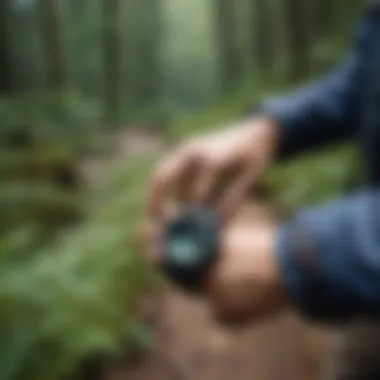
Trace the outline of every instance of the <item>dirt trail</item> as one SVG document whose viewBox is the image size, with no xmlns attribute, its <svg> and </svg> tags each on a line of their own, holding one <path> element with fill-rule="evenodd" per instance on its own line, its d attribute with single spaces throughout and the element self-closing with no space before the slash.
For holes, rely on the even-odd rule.
<svg viewBox="0 0 380 380">
<path fill-rule="evenodd" d="M 245 380 L 315 380 L 325 351 L 325 340 L 322 332 L 305 325 L 291 312 L 259 325 L 246 328 L 238 333 L 229 333 L 221 329 L 210 320 L 205 306 L 197 300 L 189 299 L 172 289 L 167 289 L 160 310 L 161 314 L 156 329 L 158 342 L 154 351 L 146 356 L 142 361 L 128 368 L 118 369 L 109 374 L 109 380 Z"/>
<path fill-rule="evenodd" d="M 157 335 L 157 344 L 154 350 L 136 363 L 125 368 L 116 368 L 106 376 L 107 380 L 315 380 L 320 365 L 326 352 L 326 341 L 324 332 L 303 323 L 294 313 L 290 312 L 275 319 L 256 326 L 249 327 L 237 333 L 229 333 L 216 326 L 208 316 L 206 307 L 199 301 L 185 296 L 168 287 L 160 298 L 147 304 L 151 309 L 148 313 Z M 116 159 L 154 149 L 157 150 L 163 147 L 162 142 L 143 133 L 127 131 L 117 137 L 118 145 L 115 155 L 107 163 L 94 161 L 86 164 L 93 170 L 89 172 L 92 179 L 101 182 L 98 173 Z"/>
</svg>

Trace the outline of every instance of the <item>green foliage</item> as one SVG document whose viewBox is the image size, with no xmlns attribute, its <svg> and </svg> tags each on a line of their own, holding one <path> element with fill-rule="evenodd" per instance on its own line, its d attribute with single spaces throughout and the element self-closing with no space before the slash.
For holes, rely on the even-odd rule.
<svg viewBox="0 0 380 380">
<path fill-rule="evenodd" d="M 36 223 L 47 231 L 53 231 L 59 227 L 62 227 L 80 220 L 82 215 L 81 208 L 82 208 L 81 197 L 76 194 L 71 194 L 61 190 L 55 186 L 40 184 L 31 184 L 19 182 L 20 183 L 7 183 L 0 185 L 0 208 L 3 218 L 0 224 L 0 231 L 3 232 L 21 225 L 32 225 Z"/>
<path fill-rule="evenodd" d="M 141 342 L 122 341 L 134 334 L 129 331 L 134 328 L 133 318 L 127 318 L 135 304 L 137 297 L 146 281 L 143 274 L 147 272 L 142 265 L 137 254 L 130 250 L 125 249 L 125 230 L 120 226 L 109 225 L 93 222 L 68 236 L 54 248 L 41 252 L 25 264 L 2 266 L 8 269 L 5 276 L 1 280 L 2 328 L 9 332 L 34 334 L 32 341 L 20 342 L 21 346 L 17 348 L 17 355 L 22 357 L 17 360 L 28 360 L 31 364 L 40 356 L 41 363 L 35 362 L 35 373 L 29 371 L 30 379 L 56 379 L 69 369 L 75 369 L 75 365 L 88 355 L 100 352 L 113 352 L 122 345 Z M 2 379 L 17 379 L 22 366 L 22 361 L 12 360 L 17 376 L 5 376 L 4 372 L 0 373 Z M 1 344 L 15 343 L 15 337 L 11 336 L 8 342 L 2 340 Z M 9 364 L 13 357 L 8 357 Z"/>
<path fill-rule="evenodd" d="M 274 201 L 279 207 L 283 215 L 290 214 L 296 212 L 303 206 L 316 204 L 333 197 L 341 196 L 345 191 L 350 190 L 347 186 L 351 180 L 356 185 L 360 184 L 361 170 L 353 171 L 353 163 L 359 159 L 357 153 L 356 147 L 351 145 L 344 145 L 339 147 L 335 147 L 299 157 L 292 162 L 275 166 L 269 173 L 266 182 L 274 197 Z"/>
<path fill-rule="evenodd" d="M 5 124 L 5 128 L 0 129 L 0 142 L 1 146 L 0 163 L 0 210 L 3 217 L 0 226 L 1 232 L 24 225 L 35 225 L 52 232 L 58 228 L 79 220 L 82 213 L 82 200 L 83 196 L 81 175 L 77 169 L 78 158 L 73 149 L 60 144 L 44 135 L 40 136 L 32 128 L 11 126 Z"/>
<path fill-rule="evenodd" d="M 47 91 L 26 93 L 10 98 L 0 98 L 0 142 L 6 140 L 6 135 L 15 130 L 22 130 L 40 139 L 46 139 L 48 144 L 53 140 L 56 145 L 59 144 L 66 149 L 74 150 L 75 152 L 88 153 L 91 146 L 92 141 L 91 137 L 98 132 L 99 108 L 97 104 L 85 98 L 77 91 L 68 90 L 64 92 Z"/>
<path fill-rule="evenodd" d="M 156 283 L 155 277 L 146 266 L 134 244 L 137 210 L 141 210 L 142 194 L 138 190 L 144 180 L 140 173 L 151 164 L 151 158 L 143 158 L 138 166 L 123 163 L 124 171 L 116 170 L 109 188 L 103 199 L 97 199 L 97 207 L 90 207 L 85 222 L 61 235 L 54 243 L 43 249 L 32 249 L 35 243 L 35 232 L 32 228 L 14 229 L 3 235 L 0 241 L 0 258 L 3 275 L 0 279 L 0 333 L 1 337 L 0 352 L 7 350 L 6 361 L 0 364 L 0 378 L 6 380 L 23 379 L 36 379 L 56 380 L 75 370 L 84 358 L 98 353 L 113 354 L 119 350 L 149 344 L 150 340 L 135 318 L 136 304 L 140 296 Z M 132 186 L 136 189 L 133 194 L 124 191 Z"/>
</svg>

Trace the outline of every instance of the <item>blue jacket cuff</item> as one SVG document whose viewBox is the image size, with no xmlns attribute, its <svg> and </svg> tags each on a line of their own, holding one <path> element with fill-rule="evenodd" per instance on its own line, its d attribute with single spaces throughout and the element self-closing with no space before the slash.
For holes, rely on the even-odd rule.
<svg viewBox="0 0 380 380">
<path fill-rule="evenodd" d="M 285 97 L 278 97 L 280 98 L 269 99 L 262 103 L 261 108 L 261 112 L 271 119 L 275 120 L 276 124 L 281 129 L 280 138 L 278 143 L 277 158 L 280 159 L 286 158 L 288 155 L 288 151 L 292 151 L 292 145 L 293 138 L 291 135 L 292 130 L 292 126 L 296 125 L 301 121 L 297 119 L 298 114 L 294 111 L 294 105 Z"/>
<path fill-rule="evenodd" d="M 278 230 L 276 236 L 276 249 L 275 254 L 285 290 L 289 299 L 293 305 L 297 308 L 299 312 L 308 316 L 315 314 L 312 298 L 312 290 L 310 287 L 311 278 L 308 278 L 308 273 L 297 256 L 295 244 L 295 229 L 289 225 L 282 225 Z"/>
<path fill-rule="evenodd" d="M 342 321 L 351 315 L 353 306 L 358 307 L 358 299 L 352 304 L 355 298 L 350 290 L 346 288 L 345 284 L 351 264 L 351 259 L 348 254 L 344 257 L 345 249 L 335 250 L 331 245 L 331 239 L 338 238 L 336 231 L 328 231 L 332 226 L 326 219 L 332 214 L 314 213 L 310 216 L 308 212 L 304 217 L 289 224 L 285 224 L 279 227 L 276 237 L 276 257 L 286 292 L 292 304 L 297 308 L 300 313 L 309 318 L 331 323 Z M 348 292 L 351 297 L 346 297 Z"/>
</svg>

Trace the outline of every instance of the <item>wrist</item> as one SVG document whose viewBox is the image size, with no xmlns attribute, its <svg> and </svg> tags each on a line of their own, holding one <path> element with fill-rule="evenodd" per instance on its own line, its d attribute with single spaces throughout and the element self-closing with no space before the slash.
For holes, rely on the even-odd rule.
<svg viewBox="0 0 380 380">
<path fill-rule="evenodd" d="M 279 145 L 280 137 L 280 129 L 278 124 L 275 119 L 265 115 L 256 116 L 248 120 L 248 127 L 251 132 L 252 139 L 252 143 L 255 144 L 255 148 L 257 149 L 257 139 L 259 135 L 260 141 L 260 146 L 265 150 L 265 154 L 270 157 L 275 156 Z"/>
<path fill-rule="evenodd" d="M 250 223 L 245 223 L 243 219 L 224 236 L 225 240 L 224 245 L 226 258 L 216 267 L 216 275 L 208 293 L 213 307 L 214 314 L 227 325 L 243 325 L 250 321 L 272 316 L 284 310 L 289 304 L 285 294 L 283 280 L 277 262 L 275 254 L 276 241 L 275 240 L 276 230 L 274 226 L 263 225 L 255 226 Z"/>
<path fill-rule="evenodd" d="M 285 285 L 280 264 L 277 259 L 276 246 L 277 228 L 273 228 L 266 232 L 262 239 L 263 245 L 260 250 L 263 256 L 261 265 L 259 268 L 265 279 L 264 283 L 266 284 L 267 294 L 267 306 L 264 312 L 266 314 L 272 314 L 285 308 L 290 304 L 286 294 Z"/>
</svg>

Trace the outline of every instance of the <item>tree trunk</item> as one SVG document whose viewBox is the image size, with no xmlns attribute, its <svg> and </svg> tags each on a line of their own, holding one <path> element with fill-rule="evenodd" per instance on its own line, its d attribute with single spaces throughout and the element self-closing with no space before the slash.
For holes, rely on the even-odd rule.
<svg viewBox="0 0 380 380">
<path fill-rule="evenodd" d="M 12 78 L 10 42 L 9 27 L 8 22 L 11 4 L 11 0 L 0 0 L 0 93 L 5 95 L 11 93 L 13 88 L 12 84 Z"/>
<path fill-rule="evenodd" d="M 290 57 L 290 79 L 295 80 L 301 79 L 309 73 L 310 62 L 309 61 L 309 31 L 308 22 L 309 20 L 307 12 L 305 11 L 306 7 L 304 0 L 285 0 L 285 16 L 287 21 L 286 24 L 288 35 L 288 45 Z"/>
<path fill-rule="evenodd" d="M 333 12 L 333 5 L 331 0 L 314 0 L 313 5 L 315 12 L 315 36 L 318 38 L 328 36 L 331 29 L 331 20 Z"/>
<path fill-rule="evenodd" d="M 59 0 L 39 0 L 41 19 L 41 24 L 42 38 L 44 39 L 45 45 L 48 84 L 51 89 L 64 89 L 67 84 L 67 69 L 65 59 L 65 55 L 62 38 L 60 31 L 60 17 Z"/>
<path fill-rule="evenodd" d="M 75 0 L 71 0 L 69 5 L 71 16 L 76 20 L 83 16 L 86 11 L 88 8 L 88 1 L 84 0 L 79 0 L 81 1 Z"/>
<path fill-rule="evenodd" d="M 271 8 L 272 6 L 269 0 L 257 0 L 252 3 L 252 15 L 251 19 L 253 20 L 252 31 L 252 54 L 254 61 L 260 72 L 269 72 L 273 66 L 274 62 L 275 46 L 275 31 L 273 19 L 271 12 Z"/>
<path fill-rule="evenodd" d="M 140 20 L 144 20 L 145 25 L 139 28 L 139 41 L 136 52 L 138 65 L 137 80 L 134 97 L 137 105 L 142 106 L 146 105 L 151 107 L 158 98 L 161 85 L 161 77 L 160 56 L 162 36 L 162 25 L 161 0 L 146 0 L 140 2 L 137 6 L 139 7 L 137 16 Z"/>
<path fill-rule="evenodd" d="M 233 86 L 237 84 L 240 78 L 242 70 L 242 63 L 239 48 L 237 41 L 237 30 L 236 19 L 234 9 L 236 5 L 235 1 L 231 0 L 214 0 L 214 7 L 215 11 L 217 43 L 219 47 L 219 57 L 221 69 L 221 78 L 224 89 L 228 90 Z"/>
<path fill-rule="evenodd" d="M 121 76 L 121 52 L 119 28 L 119 0 L 103 0 L 103 7 L 104 27 L 103 32 L 104 70 L 105 86 L 104 90 L 105 104 L 105 120 L 113 124 L 117 124 L 120 120 L 121 90 L 120 84 Z"/>
</svg>

